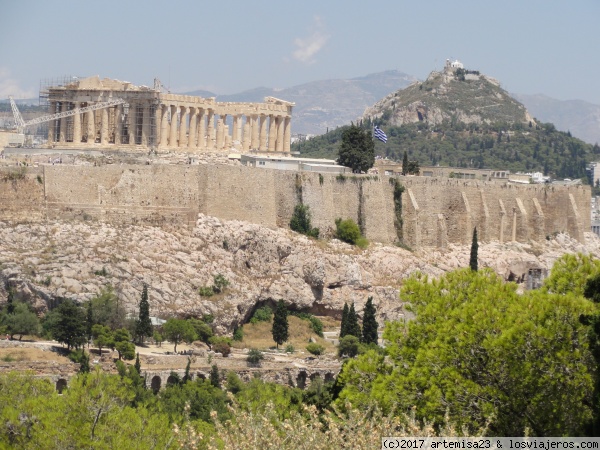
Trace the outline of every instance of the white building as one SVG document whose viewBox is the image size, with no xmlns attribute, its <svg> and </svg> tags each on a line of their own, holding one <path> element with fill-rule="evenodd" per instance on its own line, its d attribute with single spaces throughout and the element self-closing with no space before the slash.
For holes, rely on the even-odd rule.
<svg viewBox="0 0 600 450">
<path fill-rule="evenodd" d="M 334 160 L 307 158 L 301 158 L 285 157 L 274 155 L 242 155 L 240 159 L 241 163 L 248 166 L 281 170 L 286 170 L 310 172 L 331 173 L 350 173 L 351 169 L 340 165 Z"/>
</svg>

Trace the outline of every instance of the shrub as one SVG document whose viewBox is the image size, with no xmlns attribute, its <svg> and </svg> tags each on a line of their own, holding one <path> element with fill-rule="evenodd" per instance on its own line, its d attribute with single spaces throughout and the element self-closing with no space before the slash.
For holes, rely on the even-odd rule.
<svg viewBox="0 0 600 450">
<path fill-rule="evenodd" d="M 267 305 L 266 305 L 257 309 L 254 314 L 250 321 L 250 323 L 257 324 L 255 323 L 262 322 L 267 322 L 271 321 L 273 314 L 272 308 Z"/>
<path fill-rule="evenodd" d="M 351 219 L 341 220 L 343 219 L 339 218 L 335 220 L 336 228 L 336 237 L 341 240 L 350 244 L 355 245 L 362 236 L 359 228 L 357 224 Z"/>
<path fill-rule="evenodd" d="M 311 314 L 303 312 L 290 311 L 289 314 L 310 322 L 312 330 L 320 337 L 323 337 L 323 324 L 321 320 Z"/>
<path fill-rule="evenodd" d="M 347 335 L 339 340 L 338 355 L 340 357 L 353 357 L 357 355 L 359 351 L 360 344 L 359 339 L 355 336 L 351 335 Z"/>
<path fill-rule="evenodd" d="M 219 274 L 218 274 L 214 276 L 212 290 L 217 294 L 223 292 L 230 284 L 230 283 L 223 275 Z"/>
<path fill-rule="evenodd" d="M 293 345 L 292 344 L 288 344 L 285 349 L 285 352 L 288 353 L 294 353 L 295 351 L 295 349 Z"/>
<path fill-rule="evenodd" d="M 306 346 L 306 350 L 310 353 L 316 356 L 320 356 L 320 355 L 324 354 L 325 350 L 324 346 L 321 345 L 316 343 L 310 343 Z"/>
<path fill-rule="evenodd" d="M 319 236 L 319 228 L 311 228 L 311 215 L 309 209 L 309 207 L 301 203 L 295 206 L 293 214 L 290 223 L 290 229 L 297 232 L 311 237 L 318 238 Z"/>
<path fill-rule="evenodd" d="M 225 358 L 229 355 L 231 351 L 231 342 L 229 338 L 223 337 L 219 337 L 213 336 L 210 340 L 211 348 L 214 352 L 221 353 Z"/>
<path fill-rule="evenodd" d="M 256 349 L 251 349 L 248 354 L 247 359 L 246 357 L 247 362 L 251 363 L 252 364 L 258 364 L 264 359 L 264 355 L 263 354 L 260 350 Z"/>
<path fill-rule="evenodd" d="M 204 286 L 202 287 L 200 287 L 198 291 L 200 296 L 206 297 L 210 297 L 214 295 L 214 292 L 212 287 Z"/>
<path fill-rule="evenodd" d="M 233 340 L 236 341 L 241 342 L 243 339 L 244 335 L 243 330 L 241 327 L 236 327 L 233 334 Z"/>
</svg>

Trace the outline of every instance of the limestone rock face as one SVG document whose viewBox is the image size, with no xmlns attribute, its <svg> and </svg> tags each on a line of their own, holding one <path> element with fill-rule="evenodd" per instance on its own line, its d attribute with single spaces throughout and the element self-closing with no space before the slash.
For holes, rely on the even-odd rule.
<svg viewBox="0 0 600 450">
<path fill-rule="evenodd" d="M 338 241 L 317 241 L 284 229 L 271 229 L 240 221 L 224 221 L 200 214 L 193 229 L 116 225 L 94 222 L 58 222 L 45 224 L 0 224 L 0 302 L 5 302 L 7 286 L 14 289 L 18 298 L 29 303 L 42 314 L 60 296 L 84 302 L 96 296 L 106 284 L 110 284 L 130 311 L 136 312 L 144 282 L 148 284 L 151 315 L 162 317 L 214 314 L 218 333 L 228 333 L 237 325 L 250 318 L 257 304 L 282 298 L 292 307 L 319 315 L 341 316 L 344 303 L 354 302 L 359 316 L 368 297 L 373 296 L 380 322 L 397 319 L 406 314 L 398 294 L 403 279 L 418 270 L 435 278 L 447 271 L 469 265 L 469 246 L 450 246 L 447 250 L 424 249 L 414 253 L 400 248 L 373 244 L 364 251 Z M 480 243 L 479 250 L 480 267 L 491 267 L 505 278 L 521 281 L 529 269 L 548 269 L 562 253 L 580 251 L 600 256 L 600 239 L 589 232 L 585 246 L 565 235 L 559 235 L 544 244 Z M 231 284 L 224 292 L 210 297 L 201 297 L 198 292 L 199 287 L 212 286 L 216 274 L 222 274 Z"/>
</svg>

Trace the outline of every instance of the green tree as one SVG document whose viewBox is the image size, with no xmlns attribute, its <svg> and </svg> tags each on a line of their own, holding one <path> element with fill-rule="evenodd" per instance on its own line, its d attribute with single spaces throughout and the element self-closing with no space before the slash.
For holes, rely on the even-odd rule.
<svg viewBox="0 0 600 450">
<path fill-rule="evenodd" d="M 135 362 L 134 367 L 137 373 L 137 374 L 141 374 L 141 365 L 139 357 L 139 353 L 140 352 L 136 353 L 136 358 Z M 188 361 L 188 366 L 189 366 L 189 359 Z M 186 369 L 189 370 L 189 367 Z"/>
<path fill-rule="evenodd" d="M 349 308 L 347 304 L 345 302 L 342 314 L 341 324 L 339 336 L 341 338 L 347 335 L 348 322 L 348 318 Z"/>
<path fill-rule="evenodd" d="M 181 342 L 193 342 L 196 338 L 196 334 L 194 328 L 190 322 L 186 320 L 171 318 L 163 325 L 163 333 L 167 340 L 174 344 L 174 352 L 177 352 L 177 345 Z"/>
<path fill-rule="evenodd" d="M 161 347 L 164 340 L 164 338 L 161 332 L 157 331 L 154 331 L 153 335 L 153 339 L 158 346 Z"/>
<path fill-rule="evenodd" d="M 115 331 L 113 335 L 114 342 L 114 346 L 118 353 L 119 360 L 123 359 L 130 360 L 135 359 L 135 345 L 131 342 L 132 338 L 128 330 L 124 328 L 122 328 Z"/>
<path fill-rule="evenodd" d="M 570 293 L 581 296 L 584 292 L 588 278 L 600 273 L 600 260 L 590 255 L 579 254 L 565 254 L 555 261 L 549 276 L 544 281 L 542 289 L 547 292 L 559 294 L 566 294 Z"/>
<path fill-rule="evenodd" d="M 226 385 L 227 390 L 231 392 L 235 395 L 239 393 L 244 387 L 244 383 L 237 374 L 237 373 L 231 370 L 227 372 Z"/>
<path fill-rule="evenodd" d="M 478 243 L 477 228 L 475 227 L 473 231 L 473 233 L 470 254 L 470 260 L 469 265 L 471 270 L 473 271 L 477 271 L 478 269 Z"/>
<path fill-rule="evenodd" d="M 210 379 L 210 383 L 213 387 L 218 388 L 220 388 L 220 376 L 219 371 L 217 365 L 212 365 L 211 368 L 209 379 Z"/>
<path fill-rule="evenodd" d="M 295 205 L 294 211 L 289 225 L 291 230 L 311 237 L 318 238 L 319 236 L 319 228 L 312 228 L 311 221 L 311 214 L 308 206 L 301 203 Z"/>
<path fill-rule="evenodd" d="M 92 337 L 94 345 L 98 347 L 99 355 L 102 356 L 102 348 L 113 348 L 115 344 L 114 339 L 113 333 L 109 327 L 99 324 L 95 324 L 92 328 Z"/>
<path fill-rule="evenodd" d="M 93 320 L 95 324 L 101 324 L 107 326 L 113 330 L 124 327 L 127 314 L 112 286 L 108 285 L 101 290 L 100 294 L 90 300 L 92 311 Z"/>
<path fill-rule="evenodd" d="M 365 305 L 363 316 L 362 342 L 366 344 L 378 344 L 378 324 L 376 318 L 376 310 L 372 302 L 374 297 L 369 297 Z"/>
<path fill-rule="evenodd" d="M 370 131 L 365 130 L 353 124 L 342 132 L 341 141 L 338 153 L 338 163 L 343 166 L 350 167 L 354 173 L 366 172 L 374 165 L 375 157 L 374 151 L 375 147 Z"/>
<path fill-rule="evenodd" d="M 56 309 L 58 317 L 51 331 L 53 336 L 57 341 L 67 345 L 68 349 L 77 348 L 86 342 L 86 315 L 83 309 L 68 298 L 62 302 Z"/>
<path fill-rule="evenodd" d="M 88 301 L 85 306 L 86 310 L 86 338 L 88 342 L 88 347 L 89 349 L 89 344 L 92 340 L 93 336 L 92 333 L 92 329 L 94 324 L 93 317 L 93 311 L 91 302 Z"/>
<path fill-rule="evenodd" d="M 281 298 L 277 304 L 273 320 L 272 331 L 273 340 L 277 343 L 277 347 L 282 344 L 287 340 L 289 336 L 288 325 L 288 318 L 287 309 L 283 300 Z"/>
<path fill-rule="evenodd" d="M 360 340 L 362 337 L 361 329 L 358 320 L 358 316 L 355 310 L 354 303 L 352 303 L 349 310 L 347 320 L 346 335 L 351 335 L 356 337 Z"/>
<path fill-rule="evenodd" d="M 5 321 L 7 327 L 12 340 L 14 335 L 19 335 L 19 340 L 21 340 L 24 335 L 38 335 L 40 331 L 40 322 L 35 313 L 30 310 L 27 304 L 19 302 L 13 302 L 13 311 L 11 314 L 7 314 Z"/>
<path fill-rule="evenodd" d="M 360 342 L 358 338 L 353 335 L 349 334 L 344 337 L 340 339 L 338 347 L 338 356 L 343 357 L 352 357 L 356 356 L 359 352 Z"/>
<path fill-rule="evenodd" d="M 211 338 L 214 334 L 212 329 L 210 325 L 201 320 L 195 319 L 188 319 L 194 329 L 196 335 L 196 339 L 197 339 L 207 344 L 209 344 Z"/>
<path fill-rule="evenodd" d="M 409 166 L 408 155 L 406 151 L 404 151 L 404 153 L 402 163 L 402 175 L 406 175 L 408 174 Z"/>
<path fill-rule="evenodd" d="M 400 322 L 387 323 L 384 335 L 388 357 L 385 363 L 371 351 L 358 358 L 359 363 L 346 365 L 339 378 L 342 389 L 339 396 L 339 403 L 348 401 L 360 409 L 375 400 L 385 411 L 409 412 L 413 407 L 417 420 L 431 421 L 434 426 L 445 423 L 447 417 L 458 426 L 473 431 L 487 425 L 488 433 L 498 436 L 523 435 L 526 429 L 534 436 L 579 435 L 591 417 L 592 379 L 586 327 L 579 322 L 580 314 L 592 314 L 596 309 L 594 304 L 571 293 L 551 294 L 540 290 L 519 294 L 515 284 L 505 282 L 489 268 L 475 272 L 464 268 L 432 281 L 422 275 L 415 275 L 404 282 L 400 295 L 417 317 L 407 325 Z"/>
<path fill-rule="evenodd" d="M 150 315 L 148 297 L 148 286 L 144 282 L 141 299 L 139 305 L 139 314 L 138 318 L 136 322 L 136 335 L 138 339 L 140 344 L 142 344 L 144 340 L 144 337 L 148 337 L 152 336 L 153 332 L 152 321 L 151 323 Z"/>
</svg>

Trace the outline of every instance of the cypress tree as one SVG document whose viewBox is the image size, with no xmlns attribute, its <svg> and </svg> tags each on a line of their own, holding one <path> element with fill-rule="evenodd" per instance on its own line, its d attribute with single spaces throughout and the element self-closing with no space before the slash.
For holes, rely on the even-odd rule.
<svg viewBox="0 0 600 450">
<path fill-rule="evenodd" d="M 349 309 L 347 303 L 345 303 L 344 306 L 342 314 L 341 326 L 340 331 L 339 337 L 340 339 L 346 335 L 347 333 L 348 317 Z"/>
<path fill-rule="evenodd" d="M 409 165 L 408 156 L 406 151 L 404 151 L 403 159 L 402 164 L 402 175 L 406 175 L 408 172 Z"/>
<path fill-rule="evenodd" d="M 210 382 L 213 387 L 220 388 L 220 378 L 218 369 L 217 365 L 212 365 L 210 375 Z"/>
<path fill-rule="evenodd" d="M 6 311 L 8 315 L 13 314 L 15 309 L 14 302 L 14 290 L 11 288 L 8 289 L 7 302 Z"/>
<path fill-rule="evenodd" d="M 145 282 L 143 285 L 142 295 L 139 306 L 139 317 L 136 323 L 136 334 L 139 339 L 139 343 L 143 343 L 145 337 L 152 336 L 153 332 L 152 323 L 150 317 L 149 311 L 148 292 L 147 285 Z"/>
<path fill-rule="evenodd" d="M 372 303 L 373 297 L 368 297 L 368 299 L 365 306 L 363 318 L 363 322 L 362 339 L 363 343 L 368 344 L 372 343 L 377 344 L 378 342 L 378 324 L 375 317 L 376 310 Z"/>
<path fill-rule="evenodd" d="M 90 300 L 86 305 L 86 335 L 88 342 L 88 347 L 89 349 L 90 342 L 92 339 L 92 328 L 94 324 L 93 321 L 93 315 L 92 304 Z"/>
<path fill-rule="evenodd" d="M 362 337 L 361 329 L 358 321 L 358 317 L 355 310 L 354 303 L 351 304 L 349 311 L 347 321 L 347 327 L 346 331 L 347 335 L 352 335 L 356 337 L 360 340 Z"/>
<path fill-rule="evenodd" d="M 477 230 L 475 226 L 473 233 L 471 248 L 470 257 L 470 262 L 469 264 L 472 271 L 477 271 L 478 269 L 478 243 Z"/>
<path fill-rule="evenodd" d="M 289 336 L 288 325 L 287 310 L 285 306 L 284 302 L 281 298 L 277 304 L 273 320 L 272 333 L 273 339 L 276 343 L 277 347 L 287 340 Z"/>
<path fill-rule="evenodd" d="M 136 360 L 134 366 L 138 374 L 141 375 L 141 365 L 139 357 L 139 353 L 140 352 L 136 353 Z"/>
</svg>

